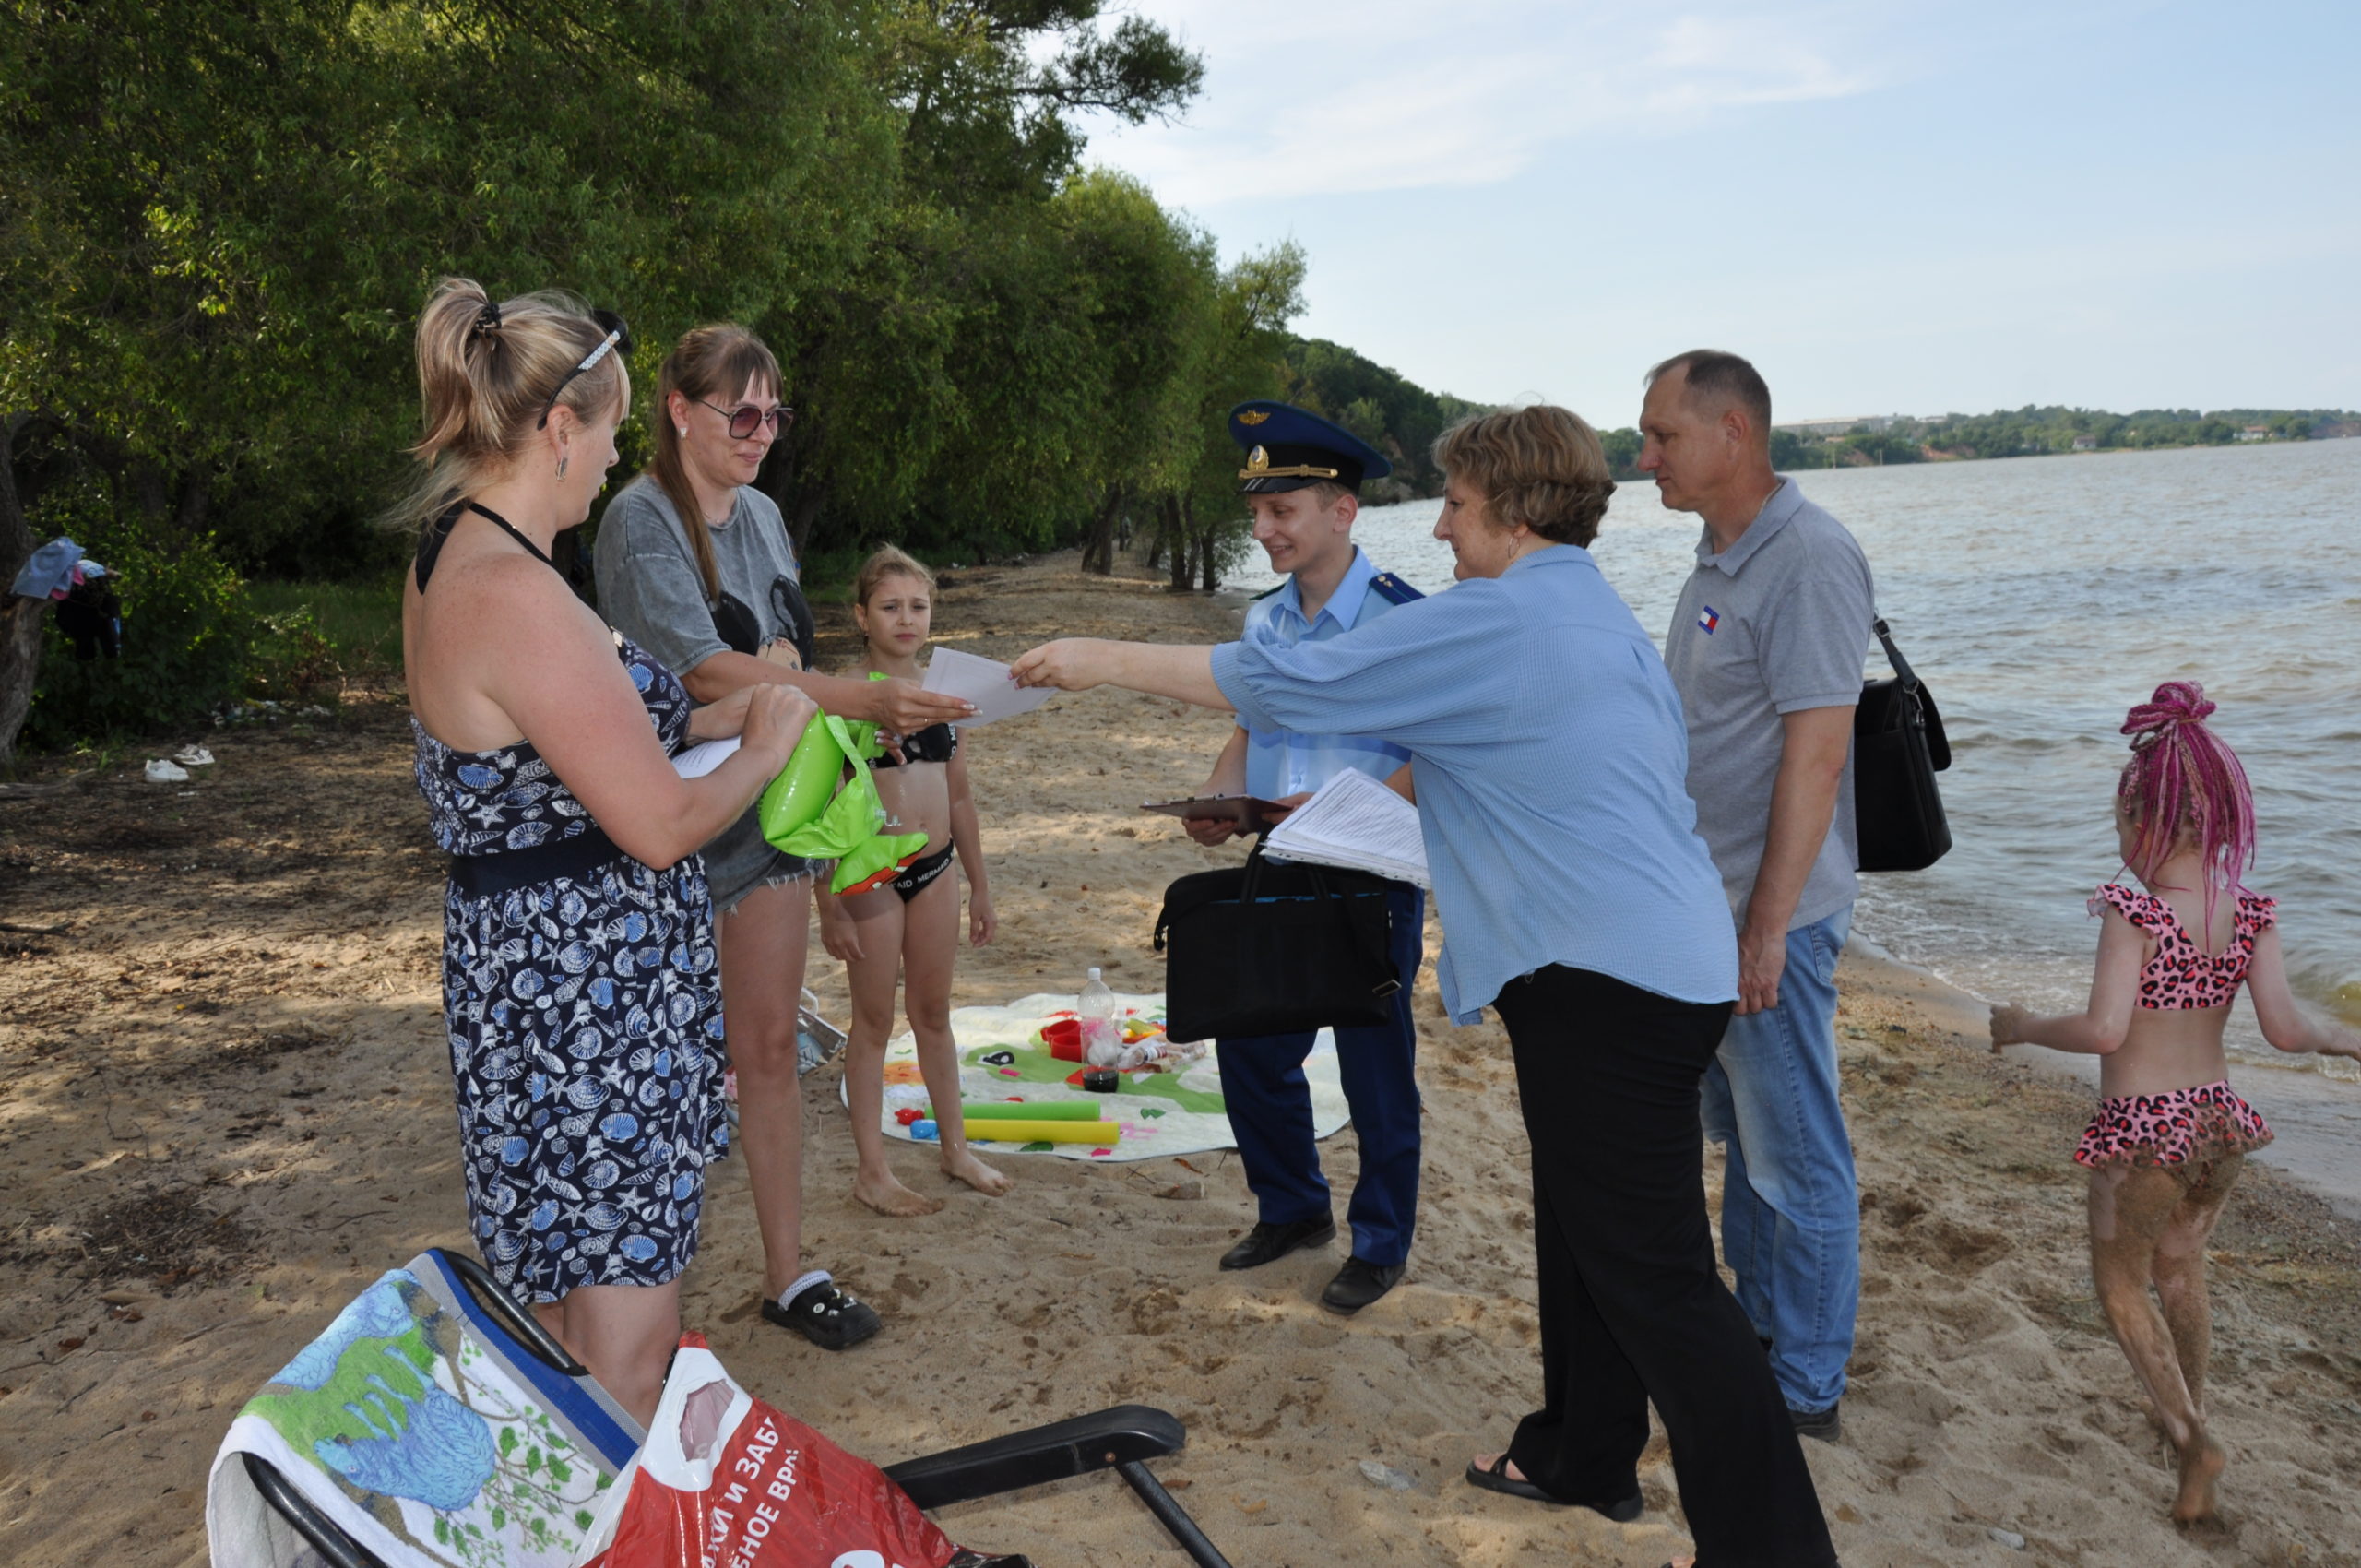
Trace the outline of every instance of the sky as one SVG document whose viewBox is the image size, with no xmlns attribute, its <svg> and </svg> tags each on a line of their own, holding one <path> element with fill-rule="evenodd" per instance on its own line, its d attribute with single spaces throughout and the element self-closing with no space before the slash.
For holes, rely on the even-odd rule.
<svg viewBox="0 0 2361 1568">
<path fill-rule="evenodd" d="M 1751 357 L 1771 383 L 1779 421 L 1897 412 L 1921 415 L 2056 403 L 2094 408 L 2361 407 L 2361 2 L 2164 4 L 2120 0 L 1649 6 L 1547 0 L 1129 0 L 1204 57 L 1204 90 L 1176 123 L 1090 122 L 1088 160 L 1130 172 L 1212 232 L 1227 260 L 1292 239 L 1308 254 L 1307 311 L 1294 329 L 1346 344 L 1427 387 L 1485 402 L 1557 400 L 1608 427 L 1633 422 L 1646 366 L 1683 348 L 1723 347 Z"/>
</svg>

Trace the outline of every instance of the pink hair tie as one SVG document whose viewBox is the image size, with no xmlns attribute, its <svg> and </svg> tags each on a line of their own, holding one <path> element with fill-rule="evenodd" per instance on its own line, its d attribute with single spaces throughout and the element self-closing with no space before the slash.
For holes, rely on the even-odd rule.
<svg viewBox="0 0 2361 1568">
<path fill-rule="evenodd" d="M 2195 682 L 2167 682 L 2158 686 L 2148 702 L 2132 707 L 2119 732 L 2140 738 L 2152 738 L 2173 727 L 2201 723 L 2217 709 L 2217 705 L 2205 697 L 2201 684 Z"/>
</svg>

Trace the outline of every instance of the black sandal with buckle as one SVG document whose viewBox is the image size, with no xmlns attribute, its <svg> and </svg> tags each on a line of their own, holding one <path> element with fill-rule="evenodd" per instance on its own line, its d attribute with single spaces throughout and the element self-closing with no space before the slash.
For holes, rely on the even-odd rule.
<svg viewBox="0 0 2361 1568">
<path fill-rule="evenodd" d="M 827 1271 L 815 1271 L 794 1283 L 785 1302 L 765 1299 L 760 1304 L 765 1320 L 797 1331 L 823 1348 L 839 1351 L 874 1336 L 883 1324 L 875 1310 L 835 1285 Z"/>
</svg>

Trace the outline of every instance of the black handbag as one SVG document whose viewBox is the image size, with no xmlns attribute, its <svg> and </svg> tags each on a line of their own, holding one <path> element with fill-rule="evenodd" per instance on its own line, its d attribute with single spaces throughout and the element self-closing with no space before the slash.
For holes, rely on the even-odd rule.
<svg viewBox="0 0 2361 1568">
<path fill-rule="evenodd" d="M 1872 624 L 1894 673 L 1892 677 L 1865 682 L 1854 725 L 1854 764 L 1858 868 L 1862 873 L 1916 871 L 1930 866 L 1952 848 L 1952 837 L 1934 775 L 1950 767 L 1951 753 L 1935 700 L 1898 649 L 1882 617 Z"/>
<path fill-rule="evenodd" d="M 1243 867 L 1189 874 L 1169 885 L 1153 935 L 1158 952 L 1169 947 L 1166 985 L 1167 1036 L 1177 1042 L 1281 1034 L 1319 1028 L 1383 1024 L 1393 1017 L 1400 983 L 1391 959 L 1390 882 L 1367 873 L 1305 863 L 1267 861 L 1258 841 Z"/>
</svg>

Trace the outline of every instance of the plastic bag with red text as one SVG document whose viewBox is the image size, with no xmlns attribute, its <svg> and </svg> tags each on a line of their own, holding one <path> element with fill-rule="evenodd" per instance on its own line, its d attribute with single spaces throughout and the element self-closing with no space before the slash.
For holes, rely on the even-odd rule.
<svg viewBox="0 0 2361 1568">
<path fill-rule="evenodd" d="M 737 1386 L 698 1335 L 684 1335 L 666 1382 L 648 1440 L 615 1484 L 618 1495 L 594 1532 L 585 1568 L 979 1568 L 992 1562 L 1021 1564 L 1024 1559 L 990 1559 L 957 1548 L 883 1471 Z"/>
</svg>

